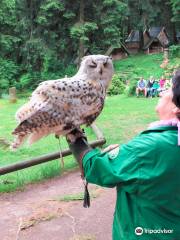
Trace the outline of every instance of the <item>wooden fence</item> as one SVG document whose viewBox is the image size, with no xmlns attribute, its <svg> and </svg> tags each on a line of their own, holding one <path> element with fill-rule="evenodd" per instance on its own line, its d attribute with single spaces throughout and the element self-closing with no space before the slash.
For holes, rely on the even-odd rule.
<svg viewBox="0 0 180 240">
<path fill-rule="evenodd" d="M 27 160 L 23 161 L 13 164 L 2 167 L 0 167 L 0 175 L 4 175 L 8 173 L 20 170 L 26 168 L 34 166 L 40 164 L 50 161 L 60 158 L 60 154 L 59 151 L 53 153 L 41 156 Z M 92 124 L 91 127 L 95 134 L 97 138 L 95 141 L 89 143 L 93 148 L 99 146 L 101 146 L 106 143 L 106 141 L 102 133 L 98 127 L 94 124 Z M 62 151 L 62 156 L 64 157 L 72 154 L 70 150 L 68 149 L 66 149 Z"/>
</svg>

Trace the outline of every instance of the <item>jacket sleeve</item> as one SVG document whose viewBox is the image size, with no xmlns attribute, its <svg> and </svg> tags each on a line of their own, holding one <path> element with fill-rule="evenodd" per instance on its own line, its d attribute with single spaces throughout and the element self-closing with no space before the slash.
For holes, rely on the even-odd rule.
<svg viewBox="0 0 180 240">
<path fill-rule="evenodd" d="M 83 165 L 85 176 L 88 182 L 96 184 L 101 186 L 108 187 L 113 187 L 119 184 L 125 185 L 129 185 L 136 184 L 137 179 L 139 174 L 138 159 L 138 155 L 134 146 L 133 142 L 122 145 L 119 149 L 118 153 L 113 156 L 113 152 L 106 153 L 102 153 L 97 149 L 89 151 L 83 158 Z"/>
</svg>

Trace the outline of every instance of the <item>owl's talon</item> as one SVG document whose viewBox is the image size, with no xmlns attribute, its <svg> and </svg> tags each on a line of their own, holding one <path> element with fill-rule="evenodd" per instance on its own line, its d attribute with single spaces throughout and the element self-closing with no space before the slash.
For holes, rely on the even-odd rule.
<svg viewBox="0 0 180 240">
<path fill-rule="evenodd" d="M 66 138 L 69 143 L 74 143 L 77 139 L 82 137 L 86 138 L 84 129 L 77 128 L 71 131 L 71 132 L 66 135 Z"/>
</svg>

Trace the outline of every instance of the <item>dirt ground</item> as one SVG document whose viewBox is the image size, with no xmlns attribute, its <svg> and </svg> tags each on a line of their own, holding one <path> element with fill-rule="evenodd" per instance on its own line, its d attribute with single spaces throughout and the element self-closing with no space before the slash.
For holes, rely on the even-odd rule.
<svg viewBox="0 0 180 240">
<path fill-rule="evenodd" d="M 82 200 L 76 201 L 59 201 L 58 199 L 70 194 L 74 194 L 83 192 L 83 185 L 78 170 L 52 179 L 43 181 L 44 182 L 29 185 L 22 191 L 15 192 L 11 193 L 1 194 L 0 199 L 0 211 L 1 215 L 0 220 L 0 240 L 111 240 L 111 232 L 116 194 L 114 189 L 107 189 L 98 187 L 94 185 L 90 185 L 90 192 L 93 193 L 94 198 L 91 198 L 91 208 L 83 208 L 82 204 Z"/>
</svg>

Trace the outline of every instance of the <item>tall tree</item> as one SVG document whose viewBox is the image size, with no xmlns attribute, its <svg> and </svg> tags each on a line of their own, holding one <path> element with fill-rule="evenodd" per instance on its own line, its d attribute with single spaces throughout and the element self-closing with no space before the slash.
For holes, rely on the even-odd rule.
<svg viewBox="0 0 180 240">
<path fill-rule="evenodd" d="M 173 16 L 172 21 L 177 22 L 178 23 L 178 27 L 180 27 L 180 1 L 178 0 L 170 0 L 170 1 L 172 8 Z"/>
<path fill-rule="evenodd" d="M 84 24 L 84 19 L 85 21 L 84 16 L 85 4 L 84 0 L 80 0 L 80 5 L 79 18 L 79 22 L 82 27 Z M 82 37 L 80 37 L 79 42 L 79 53 L 78 60 L 79 58 L 78 63 L 79 66 L 80 64 L 81 58 L 83 57 L 84 53 L 84 42 Z"/>
<path fill-rule="evenodd" d="M 14 59 L 15 61 L 17 45 L 20 40 L 19 38 L 15 36 L 15 32 L 14 29 L 17 23 L 15 15 L 15 1 L 9 0 L 2 0 L 0 3 L 0 54 L 2 57 Z"/>
</svg>

